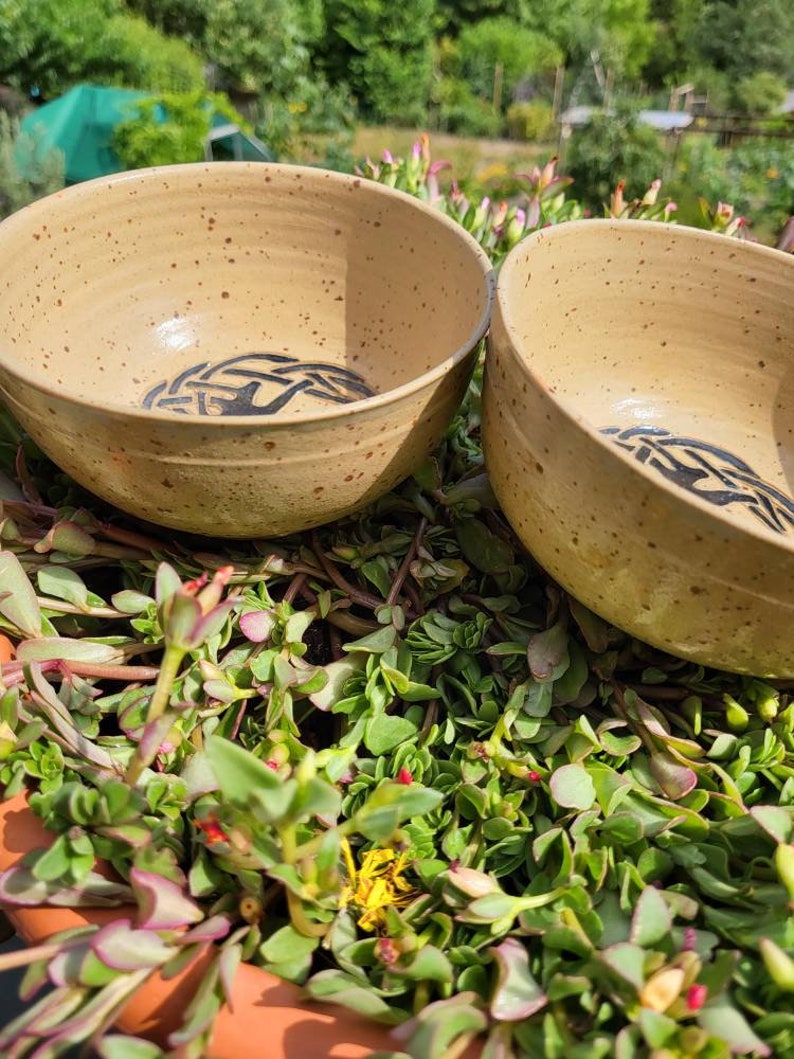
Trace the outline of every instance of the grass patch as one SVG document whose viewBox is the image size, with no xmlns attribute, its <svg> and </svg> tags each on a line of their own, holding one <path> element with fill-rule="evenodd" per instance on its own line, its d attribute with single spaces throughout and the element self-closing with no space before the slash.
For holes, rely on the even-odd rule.
<svg viewBox="0 0 794 1059">
<path fill-rule="evenodd" d="M 437 132 L 429 134 L 433 159 L 450 161 L 451 168 L 448 172 L 467 191 L 477 190 L 495 197 L 512 194 L 514 174 L 523 172 L 546 160 L 556 153 L 556 145 L 457 136 Z M 393 126 L 361 126 L 356 131 L 351 152 L 357 160 L 366 157 L 377 160 L 386 149 L 396 156 L 406 156 L 422 134 L 421 130 L 406 129 Z"/>
</svg>

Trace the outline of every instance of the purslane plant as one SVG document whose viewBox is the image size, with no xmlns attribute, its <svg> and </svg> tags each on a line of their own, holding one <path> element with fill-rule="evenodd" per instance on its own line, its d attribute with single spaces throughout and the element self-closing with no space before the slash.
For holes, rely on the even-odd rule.
<svg viewBox="0 0 794 1059">
<path fill-rule="evenodd" d="M 30 805 L 55 836 L 50 846 L 0 878 L 0 905 L 119 906 L 119 918 L 107 926 L 57 936 L 38 948 L 0 958 L 0 967 L 28 963 L 22 991 L 31 1006 L 0 1034 L 0 1051 L 8 1057 L 57 1056 L 83 1040 L 108 1059 L 208 1055 L 214 1017 L 230 996 L 239 962 L 251 962 L 303 987 L 307 999 L 337 1002 L 393 1026 L 393 1054 L 429 1059 L 455 1056 L 479 1036 L 486 1056 L 613 1057 L 618 1059 L 794 1055 L 794 711 L 789 686 L 705 670 L 633 641 L 566 596 L 519 547 L 490 492 L 479 445 L 479 372 L 441 447 L 413 477 L 359 516 L 278 542 L 213 543 L 141 528 L 82 494 L 4 420 L 1 465 L 22 482 L 28 500 L 3 502 L 0 523 L 0 627 L 16 644 L 16 659 L 3 664 L 0 691 L 0 777 L 7 799 L 27 786 Z M 202 985 L 165 1050 L 111 1030 L 123 1002 L 158 970 L 170 975 L 195 959 L 205 968 Z M 98 860 L 115 869 L 112 881 L 96 873 Z M 553 187 L 553 167 L 535 181 Z"/>
</svg>

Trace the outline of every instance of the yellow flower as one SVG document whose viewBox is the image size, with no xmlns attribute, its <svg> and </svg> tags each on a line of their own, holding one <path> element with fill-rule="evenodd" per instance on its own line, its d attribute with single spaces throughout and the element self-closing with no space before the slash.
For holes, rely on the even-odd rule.
<svg viewBox="0 0 794 1059">
<path fill-rule="evenodd" d="M 774 167 L 770 167 L 766 173 L 766 178 L 772 180 L 777 179 L 780 174 L 778 169 Z"/>
<path fill-rule="evenodd" d="M 342 851 L 348 874 L 348 883 L 343 887 L 340 897 L 340 907 L 353 906 L 360 914 L 356 924 L 364 930 L 374 932 L 386 927 L 386 910 L 391 907 L 400 908 L 407 906 L 418 893 L 404 877 L 404 873 L 410 865 L 406 853 L 397 853 L 392 849 L 371 849 L 362 854 L 360 867 L 357 868 L 348 841 L 342 839 Z"/>
</svg>

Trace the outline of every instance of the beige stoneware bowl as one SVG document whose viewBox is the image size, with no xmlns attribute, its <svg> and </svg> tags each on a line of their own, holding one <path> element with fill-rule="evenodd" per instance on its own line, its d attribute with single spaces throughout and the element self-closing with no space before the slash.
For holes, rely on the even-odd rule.
<svg viewBox="0 0 794 1059">
<path fill-rule="evenodd" d="M 512 250 L 500 273 L 486 365 L 483 430 L 487 463 L 496 493 L 512 526 L 532 554 L 574 596 L 609 621 L 653 645 L 703 664 L 760 675 L 794 677 L 794 257 L 722 236 L 657 223 L 602 220 L 572 223 L 541 231 Z"/>
<path fill-rule="evenodd" d="M 143 170 L 85 183 L 35 203 L 0 224 L 0 392 L 14 415 L 51 458 L 83 485 L 127 512 L 169 527 L 216 536 L 241 537 L 281 535 L 336 519 L 367 504 L 406 477 L 438 442 L 466 387 L 490 315 L 493 277 L 488 260 L 471 237 L 443 215 L 402 193 L 350 176 L 310 168 L 242 163 L 216 163 Z"/>
</svg>

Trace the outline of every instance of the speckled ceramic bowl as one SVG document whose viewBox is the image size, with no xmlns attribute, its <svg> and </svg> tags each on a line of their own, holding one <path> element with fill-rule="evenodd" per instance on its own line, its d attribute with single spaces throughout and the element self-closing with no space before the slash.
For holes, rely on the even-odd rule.
<svg viewBox="0 0 794 1059">
<path fill-rule="evenodd" d="M 79 482 L 130 513 L 177 529 L 226 537 L 278 536 L 335 519 L 377 498 L 410 473 L 436 443 L 464 393 L 491 309 L 493 279 L 488 260 L 471 237 L 443 215 L 408 196 L 365 180 L 316 169 L 265 164 L 217 163 L 136 171 L 79 185 L 27 207 L 0 225 L 0 392 L 13 413 L 47 453 Z"/>
<path fill-rule="evenodd" d="M 487 463 L 499 501 L 524 544 L 567 590 L 603 617 L 644 640 L 680 656 L 734 671 L 794 677 L 794 256 L 720 236 L 656 223 L 592 221 L 545 229 L 513 250 L 501 269 L 486 366 L 483 425 Z"/>
</svg>

